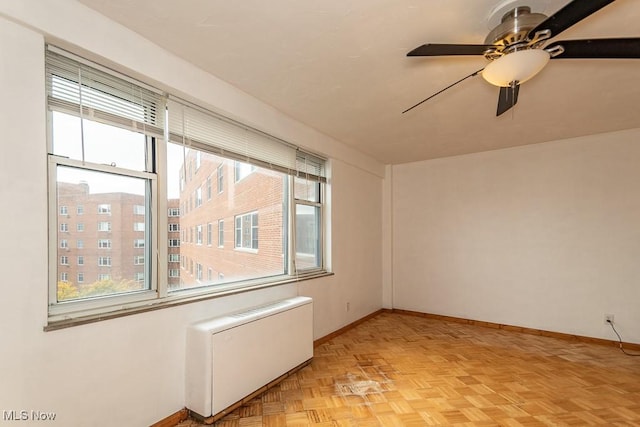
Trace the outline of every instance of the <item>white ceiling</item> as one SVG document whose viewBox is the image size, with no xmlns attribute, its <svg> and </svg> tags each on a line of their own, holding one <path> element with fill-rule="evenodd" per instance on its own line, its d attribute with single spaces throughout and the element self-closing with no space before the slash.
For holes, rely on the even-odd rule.
<svg viewBox="0 0 640 427">
<path fill-rule="evenodd" d="M 640 60 L 553 60 L 538 76 L 522 85 L 517 106 L 500 117 L 495 117 L 498 89 L 477 76 L 464 81 L 404 115 L 401 111 L 487 64 L 483 57 L 406 58 L 406 52 L 424 43 L 482 43 L 490 29 L 492 11 L 503 9 L 511 0 L 189 0 L 79 0 L 86 5 L 133 30 L 166 49 L 274 107 L 288 115 L 389 165 L 630 128 L 640 127 Z M 640 0 L 618 0 L 559 35 L 557 40 L 610 37 L 640 37 Z M 533 11 L 549 15 L 569 2 L 565 0 L 516 0 L 516 4 L 531 4 Z"/>
</svg>

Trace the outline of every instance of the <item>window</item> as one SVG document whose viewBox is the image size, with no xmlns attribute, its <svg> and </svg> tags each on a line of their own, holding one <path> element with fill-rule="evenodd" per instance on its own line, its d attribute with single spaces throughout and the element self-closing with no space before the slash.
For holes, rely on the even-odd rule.
<svg viewBox="0 0 640 427">
<path fill-rule="evenodd" d="M 98 207 L 98 214 L 111 214 L 111 205 L 109 204 L 99 204 Z"/>
<path fill-rule="evenodd" d="M 258 249 L 258 213 L 252 213 L 241 215 L 235 217 L 235 248 L 252 249 Z"/>
<path fill-rule="evenodd" d="M 67 272 L 63 272 L 61 273 L 60 274 L 60 281 L 64 282 L 68 282 L 68 274 Z"/>
<path fill-rule="evenodd" d="M 224 221 L 219 219 L 218 224 L 218 247 L 223 249 L 224 245 Z"/>
<path fill-rule="evenodd" d="M 69 265 L 69 260 L 68 256 L 61 256 L 60 259 L 60 264 L 63 265 Z"/>
<path fill-rule="evenodd" d="M 218 193 L 222 193 L 224 188 L 224 175 L 223 164 L 220 164 L 217 168 L 217 189 Z"/>
<path fill-rule="evenodd" d="M 64 322 L 85 316 L 124 312 L 182 298 L 182 290 L 198 287 L 188 295 L 208 294 L 289 281 L 308 271 L 324 272 L 323 221 L 324 161 L 274 137 L 180 100 L 146 85 L 52 47 L 46 47 L 46 79 L 48 127 L 47 152 L 49 175 L 48 185 L 50 254 L 49 299 L 49 322 Z M 71 209 L 85 216 L 82 223 L 65 219 Z M 60 264 L 71 256 L 77 257 L 77 267 Z M 229 191 L 224 191 L 225 171 L 231 174 Z M 229 226 L 226 247 L 223 221 Z M 78 249 L 68 249 L 74 239 Z M 216 235 L 214 218 L 219 218 Z"/>
<path fill-rule="evenodd" d="M 253 172 L 255 171 L 255 166 L 242 162 L 236 161 L 234 164 L 235 182 L 240 181 L 245 178 Z"/>
<path fill-rule="evenodd" d="M 203 280 L 203 268 L 201 264 L 197 263 L 196 266 L 196 277 L 199 281 Z"/>
<path fill-rule="evenodd" d="M 195 196 L 195 207 L 198 207 L 202 205 L 202 191 L 201 187 L 199 187 L 196 189 Z"/>
</svg>

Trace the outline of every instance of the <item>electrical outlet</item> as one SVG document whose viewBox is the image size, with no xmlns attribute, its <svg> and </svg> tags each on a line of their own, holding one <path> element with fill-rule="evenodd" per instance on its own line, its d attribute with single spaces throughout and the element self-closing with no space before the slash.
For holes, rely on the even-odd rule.
<svg viewBox="0 0 640 427">
<path fill-rule="evenodd" d="M 614 315 L 612 314 L 605 314 L 604 317 L 604 324 L 609 324 L 609 323 L 613 324 L 614 322 Z"/>
</svg>

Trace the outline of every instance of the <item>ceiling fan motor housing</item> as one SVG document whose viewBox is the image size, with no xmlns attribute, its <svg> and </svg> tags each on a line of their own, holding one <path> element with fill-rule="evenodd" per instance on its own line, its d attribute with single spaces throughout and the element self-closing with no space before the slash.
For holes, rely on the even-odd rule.
<svg viewBox="0 0 640 427">
<path fill-rule="evenodd" d="M 539 13 L 531 13 L 531 9 L 527 6 L 519 6 L 510 11 L 503 16 L 500 24 L 493 29 L 487 36 L 485 40 L 485 45 L 493 45 L 496 47 L 488 49 L 485 53 L 485 57 L 490 60 L 496 59 L 504 55 L 518 50 L 534 48 L 536 43 L 532 44 L 532 40 L 528 39 L 529 32 L 546 19 L 546 15 Z"/>
</svg>

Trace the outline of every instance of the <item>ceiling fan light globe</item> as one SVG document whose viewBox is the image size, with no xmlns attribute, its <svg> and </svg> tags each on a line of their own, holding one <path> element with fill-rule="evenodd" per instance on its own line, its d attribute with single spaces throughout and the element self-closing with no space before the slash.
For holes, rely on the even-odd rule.
<svg viewBox="0 0 640 427">
<path fill-rule="evenodd" d="M 541 49 L 529 49 L 514 52 L 503 56 L 493 61 L 487 65 L 482 73 L 483 78 L 490 83 L 496 86 L 505 87 L 509 87 L 512 82 L 523 83 L 532 78 L 544 68 L 550 59 L 549 53 Z"/>
</svg>

